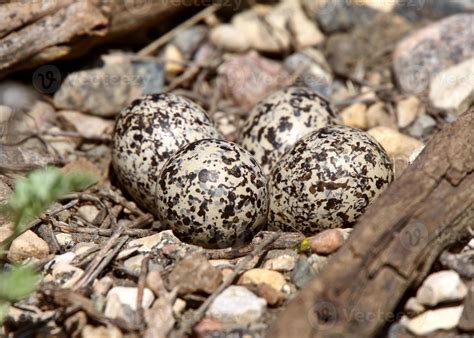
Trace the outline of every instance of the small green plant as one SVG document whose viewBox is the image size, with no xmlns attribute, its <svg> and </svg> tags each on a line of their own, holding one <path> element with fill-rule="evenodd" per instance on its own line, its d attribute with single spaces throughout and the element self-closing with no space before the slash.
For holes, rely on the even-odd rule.
<svg viewBox="0 0 474 338">
<path fill-rule="evenodd" d="M 0 210 L 4 214 L 6 214 L 13 223 L 15 232 L 0 244 L 0 266 L 3 266 L 4 258 L 10 245 L 16 237 L 28 229 L 28 225 L 33 219 L 37 217 L 51 204 L 66 194 L 71 192 L 80 190 L 96 182 L 96 178 L 90 175 L 75 173 L 65 175 L 55 168 L 48 168 L 32 172 L 27 178 L 17 179 L 14 191 L 10 197 L 7 205 Z M 34 292 L 40 280 L 39 274 L 30 266 L 13 266 L 9 271 L 0 271 L 0 324 L 8 310 L 9 304 L 24 298 Z"/>
</svg>

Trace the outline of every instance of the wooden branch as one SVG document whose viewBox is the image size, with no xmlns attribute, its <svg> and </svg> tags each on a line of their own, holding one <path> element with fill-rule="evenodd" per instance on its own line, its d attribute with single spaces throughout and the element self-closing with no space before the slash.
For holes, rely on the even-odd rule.
<svg viewBox="0 0 474 338">
<path fill-rule="evenodd" d="M 88 0 L 45 0 L 43 1 L 14 1 L 4 4 L 0 4 L 0 78 L 18 69 L 30 68 L 59 59 L 75 57 L 84 53 L 91 47 L 99 43 L 123 36 L 132 31 L 143 28 L 149 27 L 172 14 L 182 10 L 187 6 L 186 2 L 153 0 L 143 1 L 120 0 L 114 1 Z"/>
<path fill-rule="evenodd" d="M 300 337 L 374 337 L 387 322 L 395 319 L 394 310 L 407 289 L 417 286 L 424 278 L 443 249 L 456 242 L 474 222 L 474 109 L 470 109 L 432 138 L 423 152 L 411 167 L 382 194 L 361 218 L 348 241 L 331 259 L 321 274 L 290 303 L 288 307 L 270 328 L 269 337 L 290 337 L 296 334 Z"/>
</svg>

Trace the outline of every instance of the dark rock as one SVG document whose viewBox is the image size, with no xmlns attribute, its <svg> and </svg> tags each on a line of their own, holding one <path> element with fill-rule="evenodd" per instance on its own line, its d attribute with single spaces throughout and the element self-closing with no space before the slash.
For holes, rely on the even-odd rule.
<svg viewBox="0 0 474 338">
<path fill-rule="evenodd" d="M 234 57 L 223 63 L 218 69 L 222 82 L 224 92 L 237 104 L 245 109 L 249 109 L 265 97 L 274 91 L 287 84 L 289 78 L 288 74 L 278 62 L 262 57 L 255 52 L 249 52 L 248 54 Z"/>
<path fill-rule="evenodd" d="M 294 74 L 298 72 L 301 72 L 296 84 L 308 87 L 325 97 L 331 97 L 333 77 L 330 71 L 329 66 L 321 52 L 314 49 L 307 49 L 303 51 L 295 53 L 286 58 L 284 64 L 289 73 Z"/>
<path fill-rule="evenodd" d="M 440 256 L 440 262 L 443 266 L 453 270 L 457 272 L 462 278 L 470 279 L 474 278 L 474 250 L 467 250 L 469 251 L 462 252 L 458 254 L 453 254 L 446 251 Z"/>
<path fill-rule="evenodd" d="M 196 51 L 207 37 L 208 33 L 208 28 L 203 25 L 196 25 L 177 34 L 173 40 L 173 44 L 183 53 L 186 59 L 190 59 L 191 57 Z"/>
<path fill-rule="evenodd" d="M 100 116 L 113 116 L 134 99 L 144 94 L 161 92 L 164 84 L 164 75 L 163 66 L 154 61 L 144 60 L 134 60 L 130 62 L 126 62 L 107 64 L 101 68 L 81 71 L 69 74 L 54 97 L 54 103 L 56 107 L 69 110 L 74 110 Z"/>
<path fill-rule="evenodd" d="M 313 4 L 317 1 L 313 2 L 308 1 L 305 3 L 323 30 L 327 33 L 332 33 L 340 31 L 346 31 L 356 26 L 365 24 L 373 19 L 379 12 L 376 10 L 367 6 L 354 4 L 350 1 L 330 0 L 321 5 Z"/>
<path fill-rule="evenodd" d="M 420 20 L 420 18 L 435 19 L 439 19 L 448 16 L 460 13 L 474 12 L 474 1 L 470 0 L 411 0 L 409 1 L 402 1 L 398 3 L 394 10 L 397 13 L 412 21 Z"/>
<path fill-rule="evenodd" d="M 436 128 L 437 127 L 437 123 L 430 115 L 424 114 L 420 116 L 419 116 L 411 126 L 407 129 L 409 134 L 414 137 L 419 139 L 423 139 L 432 134 Z"/>
<path fill-rule="evenodd" d="M 426 91 L 432 78 L 437 74 L 453 65 L 455 65 L 468 59 L 474 54 L 474 35 L 469 27 L 473 27 L 474 21 L 474 14 L 459 14 L 436 22 L 411 34 L 398 43 L 393 56 L 395 76 L 401 88 L 406 92 L 417 94 L 422 93 Z"/>
<path fill-rule="evenodd" d="M 300 256 L 297 261 L 296 265 L 291 274 L 291 280 L 298 288 L 302 288 L 306 285 L 315 277 L 317 273 L 312 266 L 308 261 L 308 259 L 304 256 Z"/>
<path fill-rule="evenodd" d="M 187 257 L 180 261 L 169 275 L 169 281 L 170 287 L 179 286 L 178 294 L 183 295 L 196 292 L 201 292 L 209 294 L 216 290 L 222 281 L 222 275 L 219 269 L 212 266 L 204 256 L 196 254 Z"/>
</svg>

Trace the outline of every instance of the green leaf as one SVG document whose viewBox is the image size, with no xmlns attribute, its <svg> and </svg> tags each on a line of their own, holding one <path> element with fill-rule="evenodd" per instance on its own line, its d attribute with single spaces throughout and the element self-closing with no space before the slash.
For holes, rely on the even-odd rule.
<svg viewBox="0 0 474 338">
<path fill-rule="evenodd" d="M 35 291 L 40 280 L 39 275 L 29 266 L 15 266 L 9 271 L 0 273 L 0 301 L 14 302 L 22 299 L 28 296 Z"/>
<path fill-rule="evenodd" d="M 93 176 L 81 173 L 72 173 L 64 176 L 57 168 L 46 168 L 46 169 L 34 171 L 25 179 L 21 179 L 17 180 L 14 191 L 9 200 L 8 209 L 13 221 L 19 230 L 33 219 L 38 216 L 52 203 L 63 196 L 74 191 L 80 190 L 96 182 L 97 178 Z"/>
</svg>

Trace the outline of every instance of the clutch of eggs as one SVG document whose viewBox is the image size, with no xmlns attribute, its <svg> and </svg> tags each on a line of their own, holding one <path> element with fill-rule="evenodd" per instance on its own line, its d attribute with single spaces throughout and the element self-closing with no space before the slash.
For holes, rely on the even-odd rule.
<svg viewBox="0 0 474 338">
<path fill-rule="evenodd" d="M 137 203 L 151 211 L 183 241 L 209 248 L 222 248 L 237 245 L 249 240 L 268 223 L 270 229 L 295 230 L 311 235 L 325 228 L 352 225 L 368 206 L 393 179 L 392 164 L 388 156 L 379 144 L 363 131 L 346 127 L 335 126 L 335 116 L 327 101 L 307 88 L 290 87 L 271 95 L 258 104 L 252 111 L 242 130 L 240 141 L 242 146 L 223 140 L 212 121 L 201 107 L 184 98 L 171 94 L 148 95 L 133 102 L 118 115 L 112 147 L 112 164 L 119 182 Z"/>
<path fill-rule="evenodd" d="M 158 174 L 168 158 L 182 147 L 194 141 L 206 138 L 222 138 L 207 114 L 201 107 L 185 98 L 171 94 L 153 94 L 141 98 L 134 101 L 119 114 L 116 122 L 112 150 L 112 164 L 117 177 L 120 183 L 136 201 L 156 215 L 155 194 L 155 186 Z"/>
<path fill-rule="evenodd" d="M 389 156 L 378 143 L 362 130 L 341 126 L 330 126 L 312 132 L 300 140 L 282 157 L 272 170 L 269 181 L 270 208 L 268 222 L 271 229 L 281 229 L 287 231 L 299 231 L 308 236 L 312 235 L 326 228 L 333 228 L 353 225 L 357 219 L 374 199 L 393 181 L 393 167 Z"/>
</svg>

